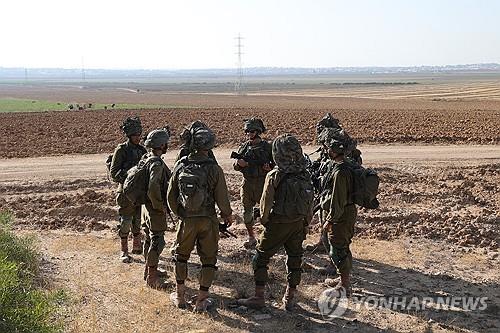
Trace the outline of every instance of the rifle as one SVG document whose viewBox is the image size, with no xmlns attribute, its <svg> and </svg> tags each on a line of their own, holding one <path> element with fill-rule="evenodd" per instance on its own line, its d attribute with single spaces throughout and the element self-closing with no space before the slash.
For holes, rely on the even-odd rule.
<svg viewBox="0 0 500 333">
<path fill-rule="evenodd" d="M 253 159 L 245 155 L 232 151 L 230 157 L 232 159 L 242 159 L 248 163 L 251 164 L 256 165 L 260 165 L 269 164 L 271 168 L 272 168 L 274 164 L 272 161 L 260 159 Z"/>
<path fill-rule="evenodd" d="M 242 159 L 246 161 L 246 160 L 245 156 L 234 151 L 232 151 L 230 157 L 232 159 Z"/>
<path fill-rule="evenodd" d="M 225 223 L 219 223 L 219 232 L 223 235 L 227 237 L 230 237 L 237 238 L 237 235 L 228 230 L 228 225 Z"/>
</svg>

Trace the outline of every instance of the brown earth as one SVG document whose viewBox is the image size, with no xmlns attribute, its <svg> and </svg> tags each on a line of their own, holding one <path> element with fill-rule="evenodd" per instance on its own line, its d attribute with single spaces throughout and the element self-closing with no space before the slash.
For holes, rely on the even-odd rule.
<svg viewBox="0 0 500 333">
<path fill-rule="evenodd" d="M 123 138 L 118 128 L 125 117 L 139 115 L 146 131 L 169 124 L 173 132 L 171 147 L 177 147 L 179 143 L 178 136 L 184 126 L 197 119 L 205 121 L 216 133 L 221 146 L 235 146 L 243 139 L 242 120 L 254 116 L 262 117 L 268 128 L 267 138 L 271 139 L 277 135 L 286 132 L 296 134 L 303 144 L 313 144 L 316 136 L 315 123 L 330 111 L 360 143 L 459 143 L 500 144 L 500 100 L 459 101 L 404 99 L 378 99 L 335 97 L 283 96 L 239 96 L 208 94 L 183 94 L 152 90 L 136 93 L 116 88 L 100 88 L 65 86 L 29 86 L 1 85 L 0 97 L 21 98 L 88 103 L 122 103 L 171 105 L 173 107 L 145 110 L 105 110 L 32 113 L 0 113 L 0 129 L 3 135 L 0 141 L 0 158 L 39 156 L 63 154 L 85 154 L 111 152 Z"/>
<path fill-rule="evenodd" d="M 232 306 L 235 299 L 252 293 L 251 253 L 241 247 L 245 231 L 241 224 L 232 227 L 239 239 L 223 239 L 220 244 L 219 275 L 212 292 L 218 303 L 217 308 L 208 315 L 198 315 L 176 309 L 169 303 L 167 294 L 145 288 L 142 279 L 143 259 L 137 255 L 129 266 L 117 262 L 116 210 L 114 203 L 114 185 L 107 181 L 103 164 L 105 154 L 0 160 L 0 210 L 7 209 L 13 211 L 20 232 L 36 233 L 44 259 L 44 273 L 52 288 L 63 288 L 69 291 L 72 300 L 63 308 L 62 319 L 68 332 L 86 332 L 121 331 L 264 332 L 271 330 L 295 332 L 305 331 L 324 332 L 335 330 L 376 332 L 382 330 L 401 332 L 457 331 L 470 332 L 496 332 L 500 326 L 497 313 L 500 302 L 498 264 L 498 253 L 500 196 L 497 185 L 500 181 L 500 155 L 495 146 L 362 146 L 365 164 L 375 167 L 382 177 L 380 199 L 383 207 L 375 211 L 360 211 L 353 247 L 355 261 L 354 286 L 356 297 L 379 295 L 419 296 L 488 296 L 487 311 L 436 310 L 431 308 L 415 312 L 400 310 L 357 308 L 353 303 L 342 317 L 330 321 L 319 314 L 316 302 L 323 289 L 322 279 L 313 268 L 327 264 L 327 255 L 322 253 L 305 254 L 306 265 L 299 297 L 299 309 L 292 315 L 279 310 L 280 299 L 286 280 L 284 272 L 284 254 L 280 252 L 273 260 L 271 266 L 271 282 L 267 291 L 271 301 L 264 311 L 255 311 Z M 230 149 L 217 149 L 216 154 L 225 171 L 233 207 L 237 216 L 241 215 L 238 186 L 242 176 L 231 169 Z M 195 293 L 199 259 L 194 253 L 190 265 L 189 294 Z M 165 249 L 162 266 L 172 272 L 169 251 Z M 164 160 L 171 167 L 175 153 L 171 150 Z M 313 231 L 306 242 L 314 242 L 319 236 Z M 172 244 L 173 232 L 167 232 L 168 245 Z M 266 319 L 260 319 L 263 314 L 271 316 Z"/>
<path fill-rule="evenodd" d="M 344 124 L 347 131 L 361 143 L 465 143 L 496 144 L 500 143 L 500 110 L 478 109 L 472 110 L 467 108 L 457 109 L 452 108 L 440 109 L 377 109 L 375 105 L 345 109 L 333 103 L 327 108 L 258 108 L 180 108 L 153 110 L 59 112 L 34 113 L 0 113 L 0 129 L 3 135 L 0 144 L 0 157 L 4 158 L 69 154 L 85 154 L 111 152 L 119 141 L 124 139 L 118 128 L 125 117 L 136 115 L 140 116 L 146 131 L 169 124 L 173 131 L 172 148 L 179 145 L 178 136 L 183 127 L 192 121 L 198 119 L 205 121 L 215 132 L 218 138 L 218 143 L 224 146 L 234 146 L 243 140 L 242 121 L 253 116 L 261 117 L 268 128 L 267 138 L 271 139 L 278 134 L 289 132 L 297 136 L 303 144 L 313 144 L 316 136 L 315 123 L 328 112 L 332 112 Z"/>
</svg>

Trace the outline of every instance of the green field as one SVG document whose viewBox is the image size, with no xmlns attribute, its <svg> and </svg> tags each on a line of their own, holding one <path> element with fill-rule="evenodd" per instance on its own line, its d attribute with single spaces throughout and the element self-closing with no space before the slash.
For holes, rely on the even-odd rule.
<svg viewBox="0 0 500 333">
<path fill-rule="evenodd" d="M 4 98 L 0 98 L 0 112 L 34 112 L 57 111 L 67 111 L 69 102 L 55 102 L 39 100 Z M 160 104 L 116 104 L 113 109 L 140 109 L 171 108 L 192 108 L 189 106 L 166 105 Z M 111 109 L 111 104 L 93 103 L 92 108 L 88 108 L 87 110 L 108 108 Z"/>
</svg>

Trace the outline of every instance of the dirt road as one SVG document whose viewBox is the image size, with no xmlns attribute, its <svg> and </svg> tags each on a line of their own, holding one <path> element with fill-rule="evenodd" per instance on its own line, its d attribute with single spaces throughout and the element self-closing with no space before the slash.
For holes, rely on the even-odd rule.
<svg viewBox="0 0 500 333">
<path fill-rule="evenodd" d="M 366 165 L 375 165 L 395 163 L 404 163 L 409 165 L 430 163 L 444 165 L 450 162 L 458 164 L 474 164 L 488 161 L 492 163 L 500 162 L 500 146 L 493 145 L 371 145 L 360 146 L 363 153 L 363 160 Z M 45 157 L 27 158 L 0 159 L 0 181 L 44 180 L 57 179 L 74 179 L 105 177 L 106 173 L 104 162 L 108 154 L 90 154 L 88 155 L 69 155 Z M 232 149 L 221 148 L 215 150 L 218 161 L 227 172 L 231 172 L 231 166 L 232 160 L 228 158 Z M 172 167 L 177 150 L 168 151 L 164 158 L 168 166 Z M 308 146 L 303 149 L 307 152 L 312 152 L 316 147 Z"/>
</svg>

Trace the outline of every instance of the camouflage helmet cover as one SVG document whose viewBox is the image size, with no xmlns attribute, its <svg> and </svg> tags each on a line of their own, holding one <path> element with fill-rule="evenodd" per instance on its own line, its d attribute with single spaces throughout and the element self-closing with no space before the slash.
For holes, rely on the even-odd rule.
<svg viewBox="0 0 500 333">
<path fill-rule="evenodd" d="M 278 168 L 279 169 L 287 173 L 296 173 L 301 171 L 305 169 L 306 165 L 306 160 L 304 156 L 303 151 L 299 142 L 293 135 L 289 134 L 284 134 L 275 138 L 272 144 L 272 152 L 273 158 Z"/>
<path fill-rule="evenodd" d="M 123 124 L 119 127 L 124 133 L 126 136 L 130 136 L 135 134 L 139 134 L 139 136 L 142 132 L 142 126 L 139 117 L 128 117 L 128 118 L 124 120 Z"/>
<path fill-rule="evenodd" d="M 164 144 L 168 144 L 169 138 L 170 140 L 170 135 L 168 127 L 167 128 L 161 129 L 156 129 L 150 132 L 147 136 L 145 142 L 145 146 L 149 148 L 159 148 Z"/>
<path fill-rule="evenodd" d="M 331 149 L 337 153 L 344 154 L 348 154 L 354 150 L 357 146 L 357 142 L 351 138 L 345 130 L 336 128 L 324 128 L 318 137 L 318 140 L 324 145 Z"/>
<path fill-rule="evenodd" d="M 332 113 L 327 113 L 327 115 L 322 118 L 317 124 L 316 127 L 318 136 L 321 133 L 324 128 L 336 128 L 341 129 L 339 122 L 339 120 L 335 118 L 330 114 Z M 319 137 L 318 140 L 319 142 Z"/>
<path fill-rule="evenodd" d="M 255 130 L 259 132 L 259 133 L 263 133 L 267 130 L 266 129 L 262 120 L 263 119 L 253 117 L 252 118 L 244 120 L 244 130 L 247 131 Z"/>
<path fill-rule="evenodd" d="M 208 128 L 208 126 L 206 124 L 199 120 L 197 120 L 193 122 L 181 132 L 180 137 L 181 141 L 182 141 L 185 143 L 189 143 L 191 139 L 191 132 L 193 129 L 200 128 Z"/>
<path fill-rule="evenodd" d="M 200 127 L 191 129 L 191 150 L 208 150 L 212 149 L 215 145 L 215 135 L 211 129 L 207 127 Z"/>
</svg>

